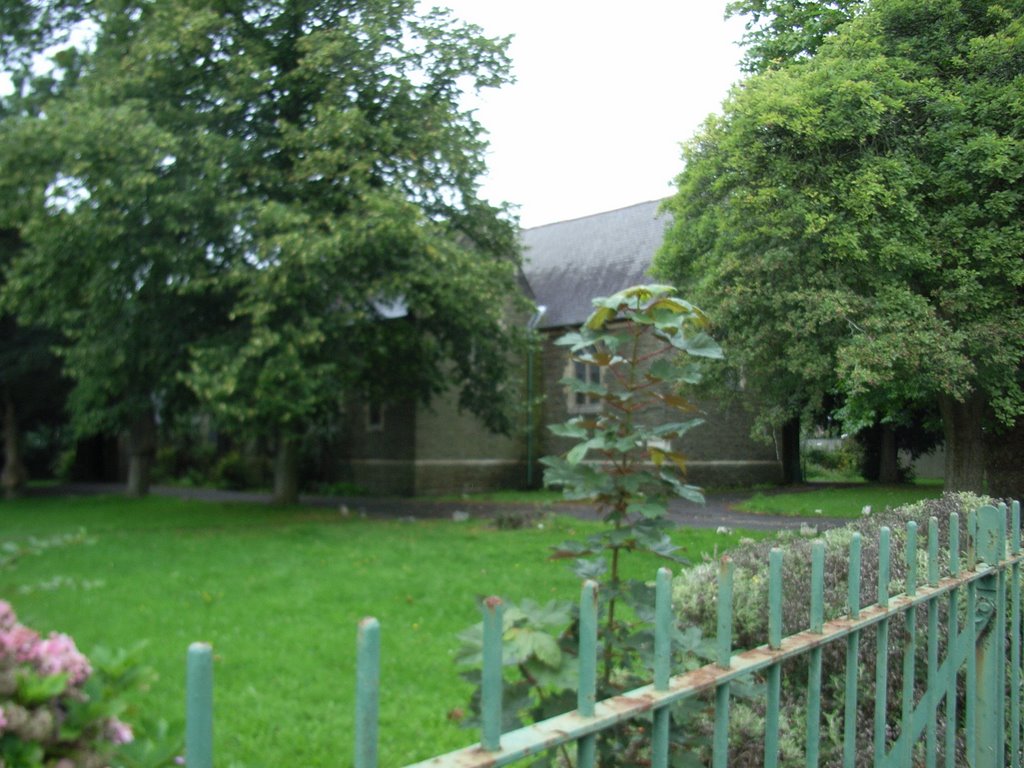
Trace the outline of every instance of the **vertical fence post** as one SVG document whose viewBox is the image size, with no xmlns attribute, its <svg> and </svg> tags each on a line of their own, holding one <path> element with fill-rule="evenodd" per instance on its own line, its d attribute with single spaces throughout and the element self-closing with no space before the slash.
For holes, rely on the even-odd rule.
<svg viewBox="0 0 1024 768">
<path fill-rule="evenodd" d="M 503 606 L 500 598 L 492 596 L 485 599 L 483 606 L 484 613 L 483 626 L 483 664 L 481 686 L 481 706 L 482 712 L 481 745 L 485 751 L 499 751 L 502 721 L 502 692 L 503 672 L 502 668 L 503 634 Z"/>
<path fill-rule="evenodd" d="M 376 768 L 378 756 L 378 723 L 380 676 L 380 624 L 376 618 L 368 617 L 359 622 L 357 633 L 356 686 L 356 700 L 355 705 L 356 719 L 354 739 L 355 749 L 355 768 Z"/>
<path fill-rule="evenodd" d="M 1003 717 L 1004 680 L 1000 676 L 1002 658 L 1005 652 L 1005 616 L 999 608 L 1000 592 L 1000 576 L 998 570 L 993 570 L 979 581 L 976 622 L 981 621 L 990 615 L 988 626 L 977 640 L 977 688 L 975 696 L 977 768 L 994 768 L 1005 765 L 1002 748 L 1004 731 Z M 1005 556 L 1005 542 L 1006 524 L 1005 513 L 994 507 L 987 505 L 980 508 L 977 514 L 977 558 L 990 567 L 995 567 Z"/>
<path fill-rule="evenodd" d="M 946 768 L 954 768 L 957 726 L 957 691 L 958 671 L 957 666 L 953 661 L 955 650 L 958 646 L 959 626 L 958 610 L 959 602 L 959 588 L 955 586 L 949 592 L 947 600 L 947 642 L 948 674 L 946 684 L 946 713 L 945 764 Z M 954 512 L 950 514 L 948 527 L 949 551 L 949 575 L 954 578 L 960 576 L 960 539 L 959 535 L 960 515 Z"/>
<path fill-rule="evenodd" d="M 875 699 L 873 729 L 874 765 L 882 765 L 886 754 L 888 665 L 889 618 L 883 618 L 878 625 L 876 639 Z M 878 579 L 877 588 L 878 606 L 888 609 L 889 598 L 891 530 L 884 526 L 879 530 Z"/>
<path fill-rule="evenodd" d="M 777 661 L 767 669 L 767 700 L 765 734 L 765 749 L 764 762 L 765 768 L 777 768 L 779 756 L 779 719 L 781 684 L 781 663 Z M 782 635 L 782 572 L 783 552 L 779 547 L 772 547 L 769 557 L 769 595 L 768 644 L 771 649 L 777 650 L 781 647 Z"/>
<path fill-rule="evenodd" d="M 938 598 L 932 597 L 927 602 L 927 707 L 928 717 L 926 729 L 926 768 L 936 768 L 937 754 L 937 706 L 939 698 L 938 687 Z M 928 538 L 928 585 L 933 588 L 939 585 L 938 543 L 938 520 L 934 516 L 929 519 Z"/>
<path fill-rule="evenodd" d="M 1010 684 L 1011 768 L 1020 768 L 1020 753 L 1021 713 L 1020 709 L 1021 683 L 1021 614 L 1020 569 L 1019 562 L 1014 562 L 1011 571 L 1011 653 Z M 1020 501 L 1013 501 L 1011 507 L 1011 555 L 1019 555 L 1021 549 L 1020 512 Z"/>
<path fill-rule="evenodd" d="M 720 564 L 719 575 L 716 649 L 716 661 L 720 668 L 727 669 L 731 666 L 732 644 L 732 605 L 734 564 L 729 556 L 722 556 Z M 725 768 L 728 764 L 728 745 L 730 694 L 730 685 L 728 681 L 715 686 L 715 717 L 713 743 L 713 768 Z"/>
<path fill-rule="evenodd" d="M 999 721 L 998 736 L 996 747 L 996 754 L 1005 765 L 1006 727 L 1007 706 L 1006 697 L 1006 667 L 1008 654 L 1006 632 L 1006 598 L 1007 588 L 1005 567 L 1000 567 L 997 574 L 996 610 L 994 631 L 998 632 L 996 636 L 997 660 L 996 678 L 998 687 L 998 709 L 996 715 Z M 999 507 L 1000 519 L 1001 548 L 998 555 L 1000 562 L 1006 559 L 1007 506 L 1002 502 Z"/>
<path fill-rule="evenodd" d="M 810 652 L 808 679 L 808 700 L 806 746 L 806 766 L 817 766 L 819 762 L 820 744 L 822 663 L 822 649 L 819 645 L 812 648 Z M 811 594 L 810 613 L 810 633 L 822 634 L 824 621 L 824 572 L 825 546 L 823 541 L 815 541 L 812 546 Z"/>
<path fill-rule="evenodd" d="M 973 651 L 968 653 L 965 674 L 965 711 L 964 715 L 966 759 L 969 765 L 977 767 L 977 731 L 976 727 L 977 715 L 976 701 L 977 697 L 977 653 Z M 978 582 L 973 580 L 967 584 L 966 594 L 965 631 L 968 638 L 966 642 L 971 649 L 976 649 L 978 636 L 977 623 Z M 967 544 L 966 551 L 966 565 L 968 571 L 975 571 L 977 564 L 977 514 L 975 510 L 968 510 L 966 521 Z"/>
<path fill-rule="evenodd" d="M 844 768 L 853 768 L 855 764 L 857 743 L 857 694 L 859 665 L 858 663 L 860 630 L 851 633 L 847 639 L 846 660 L 846 678 L 844 712 Z M 851 620 L 857 620 L 860 616 L 861 539 L 860 533 L 853 533 L 849 547 L 848 582 L 848 612 Z"/>
<path fill-rule="evenodd" d="M 213 676 L 212 649 L 209 644 L 196 642 L 189 646 L 187 657 L 186 692 L 186 722 L 185 755 L 186 765 L 190 768 L 212 768 L 213 762 Z"/>
<path fill-rule="evenodd" d="M 655 611 L 654 688 L 658 691 L 668 691 L 671 674 L 671 633 L 672 623 L 671 600 L 671 572 L 666 568 L 660 568 L 657 573 L 656 582 Z M 652 745 L 651 768 L 667 768 L 668 764 L 671 707 L 665 706 L 654 710 L 653 717 Z"/>
<path fill-rule="evenodd" d="M 586 580 L 582 586 L 580 606 L 579 635 L 579 679 L 577 703 L 578 713 L 584 717 L 593 717 L 595 713 L 596 698 L 597 658 L 598 584 L 591 580 Z M 596 734 L 590 734 L 579 739 L 577 750 L 577 765 L 581 768 L 589 768 L 596 763 Z"/>
<path fill-rule="evenodd" d="M 911 766 L 913 754 L 912 719 L 914 704 L 915 659 L 917 638 L 916 609 L 912 608 L 904 613 L 905 628 L 904 635 L 904 649 L 902 669 L 902 686 L 900 740 L 903 750 L 900 765 Z M 905 596 L 914 597 L 917 591 L 917 524 L 914 520 L 907 523 L 905 559 L 906 571 Z"/>
</svg>

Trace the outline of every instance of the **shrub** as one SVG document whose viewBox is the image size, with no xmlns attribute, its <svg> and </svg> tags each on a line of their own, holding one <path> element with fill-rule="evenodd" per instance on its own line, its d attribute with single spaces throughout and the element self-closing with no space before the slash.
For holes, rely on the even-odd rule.
<svg viewBox="0 0 1024 768">
<path fill-rule="evenodd" d="M 905 591 L 907 523 L 914 520 L 918 526 L 917 571 L 919 584 L 925 582 L 927 571 L 926 553 L 929 519 L 935 517 L 938 524 L 940 574 L 948 567 L 949 522 L 952 511 L 960 515 L 961 557 L 966 559 L 967 513 L 990 501 L 972 494 L 948 494 L 872 515 L 822 535 L 826 547 L 824 597 L 826 621 L 847 614 L 848 548 L 854 532 L 862 534 L 861 607 L 876 603 L 879 562 L 879 528 L 886 525 L 891 529 L 890 596 Z M 764 644 L 768 636 L 768 560 L 771 547 L 782 546 L 784 553 L 782 620 L 784 637 L 809 627 L 809 591 L 812 541 L 794 535 L 788 539 L 751 542 L 729 552 L 734 565 L 733 647 L 746 650 Z M 695 627 L 707 637 L 715 636 L 717 617 L 716 591 L 717 564 L 707 563 L 682 571 L 673 582 L 673 605 L 681 625 Z M 841 742 L 846 643 L 837 641 L 823 647 L 822 712 L 839 720 L 823 728 L 822 764 L 841 763 Z M 805 657 L 784 665 L 780 722 L 783 733 L 802 731 L 806 716 L 806 686 Z M 871 739 L 874 700 L 875 646 L 874 631 L 865 631 L 861 637 L 859 663 L 858 747 Z M 761 765 L 762 753 L 748 755 L 749 739 L 763 739 L 763 703 L 752 701 L 745 720 L 747 728 L 733 728 L 730 739 L 731 766 Z M 890 620 L 888 693 L 890 712 L 899 712 L 899 703 L 905 622 L 899 616 Z M 925 669 L 925 645 L 919 637 L 917 670 Z M 714 724 L 706 717 L 694 723 L 701 733 L 710 733 Z M 858 749 L 858 765 L 871 763 L 870 749 Z M 946 601 L 940 601 L 940 627 L 946 624 Z M 916 697 L 924 693 L 925 679 L 916 680 Z M 919 632 L 926 624 L 923 607 L 917 620 Z M 749 722 L 751 712 L 761 710 L 761 721 Z M 944 655 L 944 634 L 940 633 L 939 657 Z M 957 765 L 963 758 L 958 744 Z"/>
<path fill-rule="evenodd" d="M 158 745 L 148 740 L 137 744 L 133 728 L 120 718 L 130 709 L 122 694 L 130 690 L 147 686 L 150 676 L 126 655 L 99 651 L 96 666 L 78 650 L 71 637 L 54 632 L 45 638 L 19 622 L 9 603 L 0 600 L 0 765 L 16 768 L 100 768 L 104 766 L 153 766 L 172 765 L 179 743 L 169 735 L 165 725 L 156 726 L 163 743 Z"/>
<path fill-rule="evenodd" d="M 270 462 L 264 457 L 257 455 L 251 455 L 233 449 L 220 456 L 209 472 L 207 479 L 209 483 L 217 487 L 233 490 L 244 490 L 265 487 L 271 474 Z"/>
<path fill-rule="evenodd" d="M 820 448 L 806 448 L 803 452 L 806 476 L 810 478 L 820 478 L 834 481 L 857 480 L 862 477 L 863 449 L 855 440 L 845 440 L 838 450 L 827 450 Z"/>
</svg>

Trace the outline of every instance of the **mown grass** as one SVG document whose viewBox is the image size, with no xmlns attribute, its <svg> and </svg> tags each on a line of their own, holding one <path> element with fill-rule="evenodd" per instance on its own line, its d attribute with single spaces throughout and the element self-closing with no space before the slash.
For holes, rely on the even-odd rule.
<svg viewBox="0 0 1024 768">
<path fill-rule="evenodd" d="M 11 601 L 23 622 L 42 631 L 67 631 L 85 652 L 96 646 L 127 647 L 146 641 L 145 660 L 161 677 L 142 705 L 150 715 L 183 719 L 185 653 L 191 641 L 211 641 L 215 652 L 215 752 L 218 766 L 318 766 L 349 762 L 352 749 L 355 626 L 361 617 L 375 615 L 382 625 L 381 765 L 401 765 L 471 743 L 476 737 L 447 718 L 450 710 L 466 706 L 469 690 L 452 664 L 459 630 L 479 620 L 475 597 L 485 592 L 511 599 L 575 599 L 579 583 L 563 564 L 545 559 L 549 546 L 597 530 L 598 524 L 560 517 L 545 519 L 543 526 L 498 532 L 482 521 L 425 520 L 406 522 L 341 517 L 336 511 L 306 507 L 286 508 L 152 498 L 137 500 L 91 497 L 0 502 L 1 539 L 18 543 L 86 529 L 91 543 L 48 549 L 0 572 L 0 596 Z M 673 537 L 690 559 L 733 545 L 740 535 L 681 529 Z M 631 576 L 650 579 L 662 561 L 638 555 L 626 559 Z"/>
<path fill-rule="evenodd" d="M 816 489 L 811 485 L 791 492 L 773 493 L 757 492 L 749 499 L 736 505 L 737 510 L 745 512 L 776 515 L 813 517 L 818 515 L 837 518 L 855 518 L 860 515 L 864 507 L 870 505 L 872 509 L 878 511 L 927 498 L 936 498 L 942 494 L 942 486 L 940 481 L 926 481 L 908 485 L 886 485 L 868 484 L 837 488 L 833 487 Z"/>
</svg>

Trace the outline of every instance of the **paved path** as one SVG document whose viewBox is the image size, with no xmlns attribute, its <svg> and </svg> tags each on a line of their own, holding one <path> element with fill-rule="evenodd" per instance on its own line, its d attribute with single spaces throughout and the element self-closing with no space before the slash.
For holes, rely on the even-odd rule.
<svg viewBox="0 0 1024 768">
<path fill-rule="evenodd" d="M 577 503 L 557 503 L 545 506 L 476 501 L 471 499 L 456 501 L 438 501 L 400 497 L 357 497 L 304 495 L 299 498 L 302 504 L 340 509 L 344 506 L 353 513 L 380 518 L 446 518 L 462 511 L 473 517 L 489 517 L 501 512 L 533 512 L 541 509 L 588 519 L 596 519 L 597 513 L 593 506 Z M 843 520 L 819 517 L 809 518 L 750 514 L 736 511 L 733 506 L 751 497 L 752 492 L 734 492 L 709 493 L 703 506 L 676 499 L 669 503 L 669 517 L 680 526 L 706 528 L 728 527 L 770 531 L 801 528 L 805 524 L 821 529 L 843 525 Z M 269 503 L 270 494 L 265 492 L 249 492 L 170 486 L 153 486 L 150 491 L 157 495 L 208 501 Z M 118 494 L 124 489 L 120 484 L 95 483 L 70 483 L 62 485 L 31 489 L 30 495 L 65 495 Z M 779 489 L 779 492 L 790 492 L 795 489 Z"/>
</svg>

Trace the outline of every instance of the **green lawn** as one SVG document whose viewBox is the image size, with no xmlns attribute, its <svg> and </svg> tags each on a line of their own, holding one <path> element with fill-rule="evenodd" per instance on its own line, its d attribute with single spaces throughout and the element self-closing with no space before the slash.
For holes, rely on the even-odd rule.
<svg viewBox="0 0 1024 768">
<path fill-rule="evenodd" d="M 596 525 L 562 517 L 546 520 L 543 527 L 499 532 L 480 522 L 424 521 L 406 522 L 345 518 L 328 509 L 215 504 L 160 498 L 137 500 L 108 497 L 0 501 L 1 540 L 19 542 L 87 529 L 91 542 L 49 549 L 0 572 L 0 595 L 12 603 L 24 623 L 43 631 L 69 632 L 87 654 L 94 646 L 125 647 L 147 640 L 146 662 L 157 669 L 161 679 L 144 704 L 149 713 L 182 719 L 185 653 L 190 641 L 211 641 L 215 652 L 215 743 L 217 766 L 316 766 L 348 763 L 352 750 L 355 626 L 361 617 L 374 614 L 382 623 L 381 765 L 400 765 L 473 742 L 476 736 L 449 721 L 447 712 L 466 705 L 469 690 L 451 663 L 459 630 L 478 620 L 475 597 L 486 592 L 512 599 L 576 598 L 580 587 L 564 563 L 546 560 L 548 546 L 596 529 Z M 734 543 L 739 536 L 681 529 L 674 538 L 691 560 Z M 626 559 L 634 576 L 651 578 L 660 562 L 636 556 Z"/>
<path fill-rule="evenodd" d="M 735 506 L 738 511 L 776 515 L 813 517 L 819 514 L 827 517 L 856 518 L 867 504 L 878 511 L 927 498 L 939 497 L 942 492 L 941 481 L 923 481 L 915 484 L 899 485 L 887 485 L 867 484 L 850 487 L 814 489 L 812 485 L 791 492 L 775 493 L 758 492 L 748 500 Z"/>
</svg>

